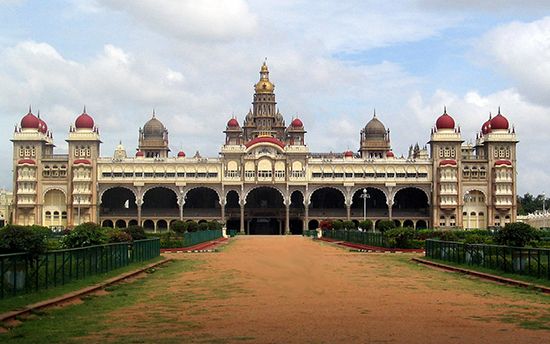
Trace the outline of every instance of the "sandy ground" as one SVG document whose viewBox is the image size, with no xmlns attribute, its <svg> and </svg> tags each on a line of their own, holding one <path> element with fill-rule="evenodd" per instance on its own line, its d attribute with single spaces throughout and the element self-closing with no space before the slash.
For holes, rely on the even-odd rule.
<svg viewBox="0 0 550 344">
<path fill-rule="evenodd" d="M 550 320 L 550 302 L 540 302 L 541 296 L 532 297 L 534 293 L 471 279 L 457 274 L 434 270 L 407 262 L 412 255 L 396 254 L 365 254 L 353 253 L 306 238 L 284 236 L 256 237 L 237 237 L 221 254 L 173 254 L 169 256 L 178 259 L 199 260 L 203 263 L 192 271 L 177 274 L 160 288 L 151 293 L 151 299 L 163 294 L 164 298 L 156 310 L 154 301 L 115 311 L 109 317 L 123 324 L 142 324 L 137 327 L 113 327 L 104 339 L 115 338 L 140 331 L 144 339 L 156 328 L 158 342 L 169 342 L 176 337 L 182 342 L 221 343 L 507 343 L 550 343 L 550 331 L 525 329 L 520 326 L 520 322 L 534 320 L 536 324 Z M 143 327 L 152 316 L 173 318 L 169 321 L 157 322 L 148 329 Z"/>
</svg>

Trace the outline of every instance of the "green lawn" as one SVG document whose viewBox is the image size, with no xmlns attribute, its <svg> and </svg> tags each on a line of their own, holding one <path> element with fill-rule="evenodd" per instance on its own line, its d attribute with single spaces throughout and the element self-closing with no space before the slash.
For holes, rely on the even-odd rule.
<svg viewBox="0 0 550 344">
<path fill-rule="evenodd" d="M 6 312 L 22 308 L 22 307 L 42 301 L 60 296 L 64 294 L 84 288 L 101 282 L 108 279 L 130 271 L 135 270 L 163 259 L 162 257 L 158 257 L 144 262 L 134 263 L 124 267 L 106 273 L 95 275 L 78 280 L 72 281 L 62 286 L 52 287 L 48 289 L 33 293 L 19 295 L 17 296 L 0 299 L 0 313 Z"/>
</svg>

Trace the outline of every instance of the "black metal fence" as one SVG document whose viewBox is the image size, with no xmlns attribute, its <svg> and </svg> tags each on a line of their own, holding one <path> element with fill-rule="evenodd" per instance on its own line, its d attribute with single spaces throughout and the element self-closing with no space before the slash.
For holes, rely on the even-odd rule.
<svg viewBox="0 0 550 344">
<path fill-rule="evenodd" d="M 369 232 L 354 231 L 346 230 L 323 230 L 323 237 L 354 243 L 374 246 L 381 247 L 388 247 L 385 239 L 383 233 Z"/>
<path fill-rule="evenodd" d="M 33 257 L 26 253 L 4 254 L 0 256 L 0 299 L 21 294 L 28 293 L 61 285 L 90 276 L 111 271 L 129 265 L 130 263 L 144 261 L 160 256 L 160 242 L 158 238 L 139 240 L 130 243 L 117 243 L 70 249 L 50 251 L 37 257 Z"/>
<path fill-rule="evenodd" d="M 493 270 L 526 275 L 550 280 L 550 249 L 514 247 L 496 245 L 474 244 L 468 244 L 457 242 L 453 242 L 428 239 L 426 242 L 426 257 L 470 266 L 477 266 Z"/>
</svg>

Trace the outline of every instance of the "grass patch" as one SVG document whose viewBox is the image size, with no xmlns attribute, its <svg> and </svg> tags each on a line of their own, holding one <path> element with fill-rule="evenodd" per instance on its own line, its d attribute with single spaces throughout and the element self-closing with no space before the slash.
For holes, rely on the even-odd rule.
<svg viewBox="0 0 550 344">
<path fill-rule="evenodd" d="M 500 271 L 477 266 L 466 265 L 462 264 L 435 259 L 424 257 L 422 257 L 423 259 L 455 267 L 462 268 L 479 272 L 490 274 L 501 277 L 508 278 L 524 282 L 550 287 L 550 280 L 546 279 L 540 279 L 535 277 L 524 275 L 504 272 Z"/>
<path fill-rule="evenodd" d="M 130 271 L 138 269 L 142 267 L 156 262 L 162 260 L 162 257 L 158 257 L 147 261 L 138 263 L 134 263 L 118 269 L 77 280 L 72 281 L 64 285 L 58 286 L 32 293 L 18 295 L 0 300 L 0 313 L 2 313 L 19 309 L 31 304 L 57 297 L 92 285 L 100 283 L 108 279 Z"/>
<path fill-rule="evenodd" d="M 50 309 L 17 326 L 12 328 L 6 333 L 0 335 L 0 343 L 37 343 L 41 342 L 54 343 L 97 342 L 109 342 L 116 337 L 109 333 L 108 329 L 136 329 L 135 333 L 128 333 L 129 340 L 124 342 L 140 342 L 140 336 L 146 335 L 142 331 L 153 322 L 156 326 L 170 322 L 174 323 L 170 315 L 170 309 L 166 308 L 155 309 L 153 317 L 138 314 L 132 324 L 125 324 L 111 317 L 110 313 L 120 309 L 134 306 L 138 302 L 142 305 L 162 303 L 164 297 L 168 303 L 174 301 L 158 293 L 152 295 L 151 291 L 160 286 L 169 284 L 174 275 L 192 269 L 193 263 L 186 261 L 175 261 L 171 264 L 158 268 L 153 274 L 155 278 L 143 278 L 134 280 L 130 283 L 117 284 L 108 288 L 109 294 L 85 298 L 83 303 L 59 309 Z M 196 328 L 197 324 L 182 322 L 178 325 L 189 330 Z"/>
</svg>

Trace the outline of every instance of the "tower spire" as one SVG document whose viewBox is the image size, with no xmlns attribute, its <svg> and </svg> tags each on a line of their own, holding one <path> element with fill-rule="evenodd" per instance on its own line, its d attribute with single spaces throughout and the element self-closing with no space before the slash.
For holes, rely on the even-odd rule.
<svg viewBox="0 0 550 344">
<path fill-rule="evenodd" d="M 446 105 L 444 105 L 444 114 L 447 114 Z"/>
</svg>

